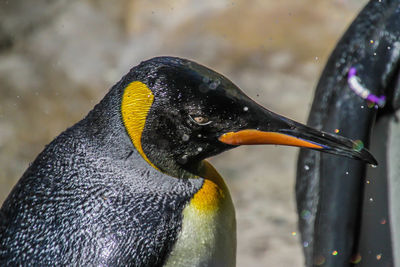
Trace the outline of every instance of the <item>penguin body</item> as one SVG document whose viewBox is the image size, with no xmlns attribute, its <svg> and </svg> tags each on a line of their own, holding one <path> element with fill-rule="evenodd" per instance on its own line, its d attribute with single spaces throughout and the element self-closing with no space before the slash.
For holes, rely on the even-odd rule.
<svg viewBox="0 0 400 267">
<path fill-rule="evenodd" d="M 111 137 L 104 133 L 101 124 L 97 130 L 83 121 L 55 139 L 39 156 L 29 168 L 4 203 L 1 212 L 1 223 L 0 234 L 1 250 L 0 259 L 1 265 L 19 265 L 28 262 L 34 265 L 112 265 L 153 266 L 161 265 L 165 260 L 175 241 L 182 226 L 181 213 L 193 194 L 202 186 L 202 179 L 179 180 L 166 175 L 152 168 L 148 168 L 146 163 L 134 149 L 132 144 L 120 139 L 113 142 Z M 94 141 L 86 135 L 92 133 L 102 137 Z"/>
<path fill-rule="evenodd" d="M 317 150 L 363 160 L 372 163 L 377 163 L 366 149 L 354 150 L 352 141 L 343 137 L 317 131 L 266 110 L 250 99 L 225 77 L 205 67 L 188 60 L 169 57 L 161 57 L 148 60 L 135 67 L 116 84 L 103 99 L 84 119 L 65 131 L 47 146 L 25 172 L 4 203 L 0 211 L 0 265 L 42 265 L 166 266 L 235 266 L 236 248 L 236 230 L 234 209 L 229 191 L 220 175 L 205 159 L 239 145 L 252 144 L 279 144 L 306 147 Z"/>
<path fill-rule="evenodd" d="M 326 131 L 332 131 L 336 129 L 346 136 L 363 140 L 364 144 L 371 144 L 371 149 L 374 154 L 383 164 L 377 168 L 371 168 L 357 162 L 335 158 L 305 150 L 300 152 L 297 171 L 296 195 L 300 229 L 304 252 L 306 266 L 315 266 L 315 263 L 324 259 L 324 267 L 349 266 L 351 261 L 357 262 L 360 254 L 362 259 L 358 267 L 400 266 L 400 234 L 400 220 L 396 223 L 396 214 L 400 209 L 395 209 L 397 201 L 391 199 L 398 196 L 395 185 L 398 179 L 398 150 L 397 141 L 398 131 L 396 113 L 400 106 L 399 96 L 400 88 L 400 16 L 400 0 L 390 1 L 369 1 L 356 17 L 334 49 L 318 82 L 307 125 Z M 351 69 L 357 69 L 357 79 L 361 87 L 367 88 L 370 94 L 386 98 L 386 104 L 384 108 L 376 106 L 371 108 L 370 103 L 351 89 L 349 79 Z M 333 255 L 331 251 L 339 251 L 338 255 Z M 381 260 L 377 255 L 384 255 Z"/>
<path fill-rule="evenodd" d="M 210 182 L 210 188 L 219 183 L 215 197 L 222 199 L 207 199 L 207 195 L 198 201 L 206 211 L 202 213 L 189 204 L 194 194 L 202 188 L 205 179 L 188 173 L 180 174 L 188 179 L 177 179 L 155 169 L 147 163 L 136 149 L 124 127 L 121 112 L 121 100 L 125 87 L 117 84 L 86 118 L 67 130 L 50 143 L 31 165 L 3 204 L 0 214 L 0 265 L 17 265 L 27 263 L 42 265 L 104 265 L 159 266 L 165 264 L 171 251 L 174 256 L 168 261 L 171 266 L 212 266 L 213 257 L 220 256 L 219 263 L 213 266 L 233 266 L 236 252 L 235 219 L 232 201 L 225 184 L 216 172 L 211 174 L 217 176 L 218 182 Z M 198 257 L 180 259 L 185 250 L 194 250 L 199 243 L 203 251 L 193 254 Z M 179 240 L 176 250 L 172 250 L 173 245 Z M 131 77 L 125 77 L 128 83 Z M 223 246 L 218 249 L 215 244 Z"/>
</svg>

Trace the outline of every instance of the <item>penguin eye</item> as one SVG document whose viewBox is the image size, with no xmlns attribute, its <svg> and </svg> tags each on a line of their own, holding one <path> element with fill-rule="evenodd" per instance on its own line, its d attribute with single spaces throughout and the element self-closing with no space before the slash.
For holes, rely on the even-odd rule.
<svg viewBox="0 0 400 267">
<path fill-rule="evenodd" d="M 202 126 L 207 125 L 211 123 L 213 122 L 208 119 L 208 118 L 201 116 L 193 116 L 189 115 L 189 118 L 195 123 Z"/>
</svg>

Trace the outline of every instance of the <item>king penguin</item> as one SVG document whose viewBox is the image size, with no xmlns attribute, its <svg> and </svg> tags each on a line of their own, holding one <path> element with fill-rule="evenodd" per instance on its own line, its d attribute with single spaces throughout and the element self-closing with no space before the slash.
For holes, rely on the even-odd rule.
<svg viewBox="0 0 400 267">
<path fill-rule="evenodd" d="M 357 149 L 352 140 L 339 136 L 318 131 L 276 114 L 262 107 L 249 98 L 227 78 L 203 66 L 188 60 L 171 57 L 158 57 L 143 62 L 129 71 L 106 95 L 85 118 L 59 135 L 42 151 L 25 172 L 4 202 L 0 211 L 0 266 L 29 265 L 56 266 L 235 266 L 236 250 L 236 232 L 235 213 L 229 191 L 220 174 L 204 159 L 240 145 L 263 144 L 277 144 L 303 147 L 362 160 L 368 163 L 377 164 L 374 158 L 365 148 Z"/>
</svg>

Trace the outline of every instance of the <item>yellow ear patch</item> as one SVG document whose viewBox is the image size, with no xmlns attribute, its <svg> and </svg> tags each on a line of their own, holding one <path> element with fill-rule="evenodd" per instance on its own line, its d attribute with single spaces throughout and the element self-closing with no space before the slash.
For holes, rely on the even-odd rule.
<svg viewBox="0 0 400 267">
<path fill-rule="evenodd" d="M 131 83 L 126 87 L 122 97 L 121 110 L 122 118 L 124 125 L 133 144 L 141 156 L 153 167 L 158 170 L 159 170 L 146 156 L 142 148 L 141 139 L 143 130 L 145 126 L 147 116 L 154 100 L 154 95 L 144 83 L 137 81 Z M 216 212 L 220 207 L 222 203 L 228 199 L 230 200 L 229 192 L 222 178 L 212 165 L 206 161 L 203 162 L 199 175 L 205 179 L 202 187 L 193 197 L 190 203 L 197 211 L 206 212 Z"/>
<path fill-rule="evenodd" d="M 123 122 L 126 129 L 130 138 L 136 149 L 143 158 L 153 167 L 158 170 L 158 169 L 147 157 L 143 151 L 141 142 L 141 138 L 142 134 L 145 124 L 148 113 L 151 107 L 154 100 L 154 96 L 150 89 L 143 83 L 138 81 L 134 81 L 126 87 L 122 97 L 121 110 Z"/>
<path fill-rule="evenodd" d="M 199 175 L 205 179 L 203 185 L 198 192 L 196 192 L 191 200 L 190 204 L 194 206 L 198 210 L 203 212 L 208 211 L 216 211 L 227 196 L 229 197 L 229 192 L 227 187 L 223 179 L 220 175 L 215 169 L 208 161 L 204 160 L 201 167 Z"/>
</svg>

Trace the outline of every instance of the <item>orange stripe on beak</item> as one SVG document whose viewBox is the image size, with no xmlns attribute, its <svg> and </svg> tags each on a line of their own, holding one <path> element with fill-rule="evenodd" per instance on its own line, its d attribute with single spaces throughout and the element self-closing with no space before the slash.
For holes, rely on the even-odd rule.
<svg viewBox="0 0 400 267">
<path fill-rule="evenodd" d="M 251 130 L 243 130 L 236 132 L 230 132 L 226 133 L 219 137 L 219 141 L 227 144 L 234 145 L 245 145 L 268 144 L 274 144 L 291 146 L 304 147 L 309 148 L 322 149 L 323 147 L 314 143 L 288 135 L 280 133 L 274 132 L 266 132 L 255 130 L 249 129 Z"/>
</svg>

